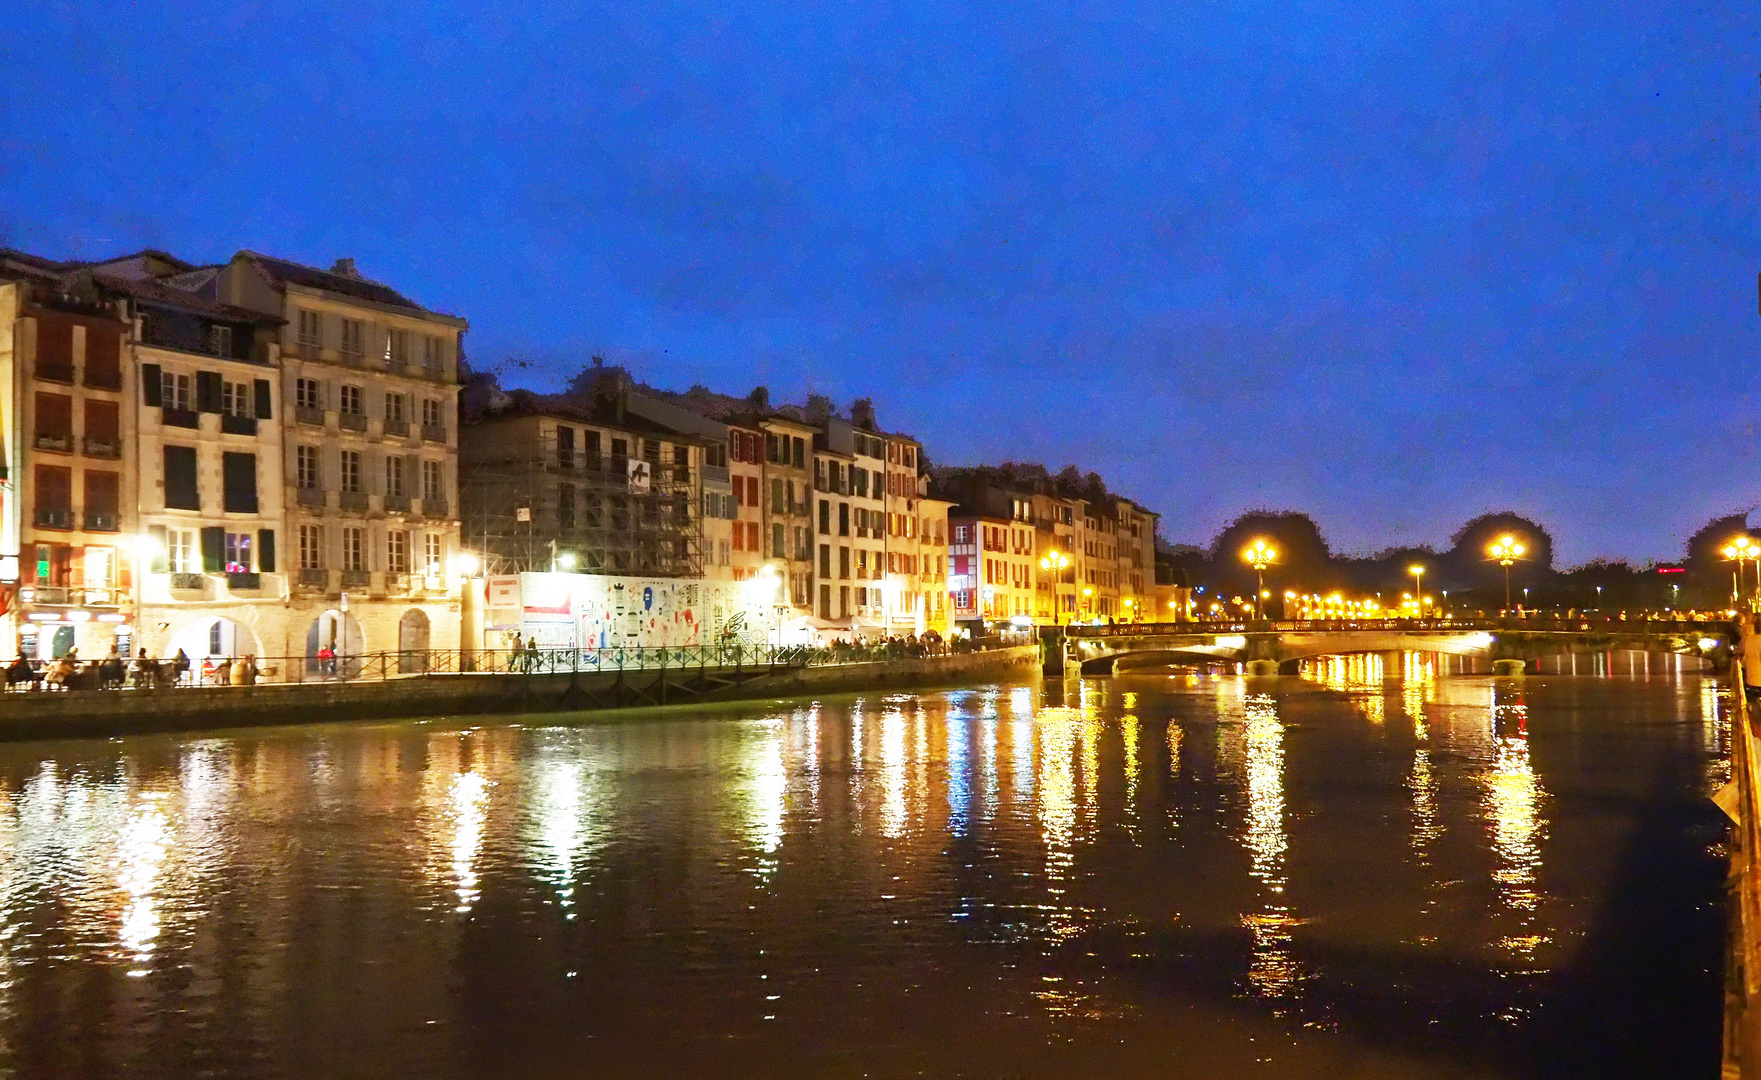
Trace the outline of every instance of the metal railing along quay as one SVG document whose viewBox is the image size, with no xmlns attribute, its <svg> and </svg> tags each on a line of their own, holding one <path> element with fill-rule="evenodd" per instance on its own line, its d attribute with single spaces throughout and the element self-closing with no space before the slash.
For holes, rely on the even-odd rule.
<svg viewBox="0 0 1761 1080">
<path fill-rule="evenodd" d="M 1727 948 L 1726 954 L 1723 1076 L 1732 1079 L 1761 1077 L 1761 984 L 1761 869 L 1756 866 L 1761 854 L 1761 765 L 1757 758 L 1757 743 L 1744 690 L 1743 668 L 1740 659 L 1732 663 L 1730 689 L 1730 782 L 1714 799 L 1733 821 L 1729 846 L 1730 867 Z"/>
<path fill-rule="evenodd" d="M 1194 620 L 1181 622 L 1121 623 L 1109 625 L 1071 625 L 1060 628 L 1066 636 L 1095 638 L 1209 634 L 1372 632 L 1439 633 L 1484 632 L 1566 632 L 1647 635 L 1680 635 L 1732 629 L 1729 620 L 1644 618 L 1624 619 L 1597 617 L 1535 616 L 1494 618 L 1385 618 L 1285 620 Z"/>
<path fill-rule="evenodd" d="M 254 671 L 238 669 L 236 657 L 194 660 L 180 672 L 171 659 L 79 662 L 71 673 L 57 670 L 56 662 L 24 662 L 5 669 L 5 689 L 13 691 L 94 691 L 120 689 L 172 689 L 197 686 L 382 681 L 415 676 L 484 675 L 528 676 L 709 669 L 778 669 L 895 662 L 1008 648 L 1008 643 L 885 642 L 824 648 L 752 644 L 670 647 L 614 647 L 602 649 L 528 648 L 517 650 L 409 650 L 323 656 L 268 656 L 251 658 Z"/>
</svg>

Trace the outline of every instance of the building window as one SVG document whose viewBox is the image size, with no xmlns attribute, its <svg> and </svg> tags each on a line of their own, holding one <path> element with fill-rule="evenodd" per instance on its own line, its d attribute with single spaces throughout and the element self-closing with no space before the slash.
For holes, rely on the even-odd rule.
<svg viewBox="0 0 1761 1080">
<path fill-rule="evenodd" d="M 361 452 L 352 450 L 343 450 L 340 457 L 341 469 L 341 490 L 350 493 L 359 493 L 361 489 Z"/>
<path fill-rule="evenodd" d="M 399 367 L 408 366 L 410 356 L 409 339 L 410 335 L 409 331 L 401 329 L 390 329 L 387 335 L 386 358 L 388 364 Z"/>
<path fill-rule="evenodd" d="M 443 538 L 440 533 L 424 533 L 424 564 L 428 575 L 439 575 L 442 571 L 444 559 Z"/>
<path fill-rule="evenodd" d="M 176 374 L 169 372 L 162 372 L 162 406 L 167 409 L 190 411 L 192 398 L 192 377 L 187 374 Z"/>
<path fill-rule="evenodd" d="M 339 411 L 344 414 L 358 416 L 363 415 L 363 396 L 361 387 L 352 385 L 344 385 L 340 387 L 339 400 Z"/>
<path fill-rule="evenodd" d="M 322 567 L 322 527 L 318 525 L 304 524 L 299 526 L 299 569 L 304 570 L 316 570 Z"/>
<path fill-rule="evenodd" d="M 785 546 L 786 538 L 784 525 L 780 523 L 773 523 L 772 530 L 772 557 L 781 559 L 786 557 Z"/>
<path fill-rule="evenodd" d="M 211 325 L 209 328 L 208 350 L 210 354 L 222 357 L 232 357 L 232 328 L 227 326 Z"/>
<path fill-rule="evenodd" d="M 320 486 L 318 447 L 302 445 L 296 448 L 296 467 L 298 488 L 306 490 L 317 490 Z"/>
<path fill-rule="evenodd" d="M 405 459 L 399 456 L 388 456 L 386 460 L 386 481 L 385 494 L 390 497 L 402 498 L 405 494 Z"/>
<path fill-rule="evenodd" d="M 422 466 L 422 499 L 427 500 L 441 500 L 445 497 L 443 484 L 442 463 L 435 461 L 423 461 Z"/>
<path fill-rule="evenodd" d="M 313 348 L 319 347 L 322 341 L 321 326 L 321 316 L 319 312 L 301 309 L 298 313 L 298 344 Z"/>
<path fill-rule="evenodd" d="M 230 573 L 248 573 L 253 568 L 251 550 L 252 538 L 250 533 L 229 533 L 225 534 L 224 554 L 225 570 Z"/>
<path fill-rule="evenodd" d="M 342 546 L 343 570 L 358 572 L 365 570 L 364 559 L 363 528 L 352 526 L 342 528 Z"/>
<path fill-rule="evenodd" d="M 406 412 L 406 400 L 404 395 L 396 393 L 386 393 L 385 398 L 385 419 L 392 423 L 407 423 Z"/>
<path fill-rule="evenodd" d="M 408 533 L 401 530 L 392 530 L 387 533 L 387 570 L 393 573 L 409 573 L 408 554 Z"/>
<path fill-rule="evenodd" d="M 253 399 L 253 388 L 251 384 L 222 381 L 222 412 L 227 415 L 248 418 L 254 416 Z"/>
<path fill-rule="evenodd" d="M 575 465 L 575 429 L 559 425 L 557 429 L 557 463 L 559 468 L 572 469 Z"/>
<path fill-rule="evenodd" d="M 423 340 L 424 350 L 424 367 L 432 372 L 438 372 L 442 367 L 442 355 L 443 343 L 442 339 L 426 335 Z"/>
<path fill-rule="evenodd" d="M 346 318 L 341 320 L 341 342 L 340 351 L 347 356 L 359 357 L 364 355 L 364 321 Z"/>
<path fill-rule="evenodd" d="M 441 406 L 441 401 L 433 399 L 424 399 L 422 403 L 422 425 L 430 427 L 442 427 Z"/>
<path fill-rule="evenodd" d="M 173 573 L 196 573 L 201 571 L 199 552 L 197 544 L 197 534 L 195 530 L 169 529 L 167 533 L 167 553 L 169 570 Z"/>
<path fill-rule="evenodd" d="M 296 404 L 298 408 L 316 410 L 323 409 L 321 385 L 317 379 L 299 378 L 296 382 Z"/>
</svg>

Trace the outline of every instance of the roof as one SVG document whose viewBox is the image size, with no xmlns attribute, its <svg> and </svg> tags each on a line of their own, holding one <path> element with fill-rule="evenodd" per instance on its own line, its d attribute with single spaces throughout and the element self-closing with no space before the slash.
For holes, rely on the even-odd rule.
<svg viewBox="0 0 1761 1080">
<path fill-rule="evenodd" d="M 239 255 L 249 260 L 274 286 L 291 284 L 334 293 L 392 307 L 399 307 L 422 313 L 432 312 L 387 286 L 362 277 L 327 271 L 286 260 L 244 250 Z"/>
<path fill-rule="evenodd" d="M 621 420 L 610 407 L 590 408 L 567 401 L 563 395 L 537 395 L 526 392 L 507 395 L 508 400 L 497 409 L 486 413 L 472 425 L 485 425 L 531 418 L 546 418 L 610 429 L 643 436 L 654 436 L 656 440 L 679 444 L 702 445 L 720 441 L 696 434 L 675 430 L 626 409 Z"/>
<path fill-rule="evenodd" d="M 143 304 L 159 304 L 222 321 L 276 325 L 285 321 L 278 317 L 216 301 L 187 290 L 173 287 L 151 279 L 125 277 L 94 271 L 91 275 L 94 281 L 104 288 L 131 296 Z"/>
</svg>

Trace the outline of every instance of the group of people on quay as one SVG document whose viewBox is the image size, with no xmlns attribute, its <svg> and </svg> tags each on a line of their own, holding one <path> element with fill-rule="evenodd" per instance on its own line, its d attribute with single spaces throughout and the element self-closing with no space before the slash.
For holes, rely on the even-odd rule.
<svg viewBox="0 0 1761 1080">
<path fill-rule="evenodd" d="M 197 666 L 182 648 L 172 658 L 153 659 L 143 647 L 131 663 L 114 646 L 105 658 L 95 661 L 81 661 L 76 647 L 50 662 L 34 661 L 21 655 L 4 669 L 5 690 L 54 690 L 119 689 L 131 684 L 137 689 L 160 689 L 181 686 L 247 686 L 255 684 L 260 673 L 253 653 L 234 657 L 208 656 Z"/>
</svg>

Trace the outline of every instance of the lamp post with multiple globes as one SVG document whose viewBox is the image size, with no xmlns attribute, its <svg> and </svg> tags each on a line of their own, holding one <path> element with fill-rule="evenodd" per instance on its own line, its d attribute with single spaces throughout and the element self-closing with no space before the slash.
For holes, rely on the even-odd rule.
<svg viewBox="0 0 1761 1080">
<path fill-rule="evenodd" d="M 1263 571 L 1277 560 L 1277 550 L 1263 538 L 1256 538 L 1242 553 L 1243 561 L 1255 569 L 1258 586 L 1255 601 L 1256 617 L 1264 619 L 1263 601 L 1265 594 Z"/>
<path fill-rule="evenodd" d="M 1063 579 L 1063 572 L 1070 564 L 1070 557 L 1054 548 L 1040 560 L 1041 569 L 1049 572 L 1057 571 L 1051 580 L 1052 606 L 1052 619 L 1054 623 L 1059 622 L 1062 614 L 1058 609 L 1060 599 L 1057 586 Z M 1074 620 L 1074 611 L 1069 617 Z"/>
<path fill-rule="evenodd" d="M 1757 564 L 1758 591 L 1761 591 L 1761 547 L 1748 535 L 1738 535 L 1721 550 L 1724 557 L 1734 562 L 1732 604 L 1733 608 L 1739 604 L 1742 592 L 1742 568 L 1744 561 L 1754 559 Z"/>
<path fill-rule="evenodd" d="M 1510 566 L 1525 555 L 1526 547 L 1512 535 L 1503 535 L 1487 548 L 1490 558 L 1501 565 L 1504 571 L 1505 599 L 1504 607 L 1507 611 L 1510 606 Z"/>
</svg>

